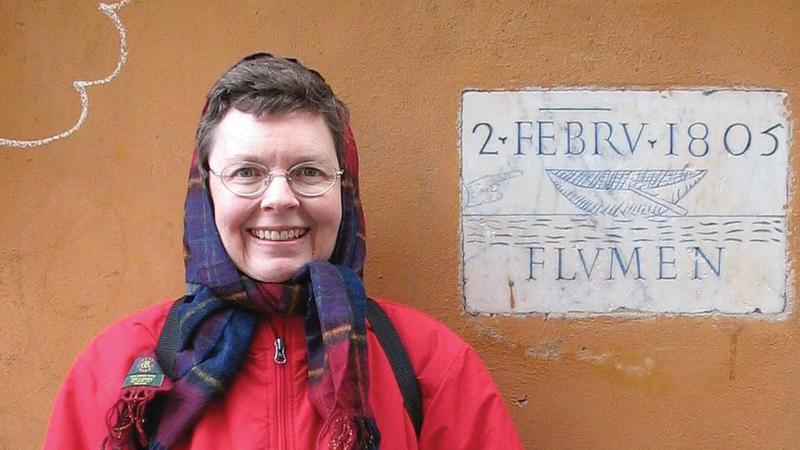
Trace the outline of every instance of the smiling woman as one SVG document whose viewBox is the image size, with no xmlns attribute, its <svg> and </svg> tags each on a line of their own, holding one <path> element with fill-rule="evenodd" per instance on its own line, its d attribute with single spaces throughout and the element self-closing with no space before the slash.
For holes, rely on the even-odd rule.
<svg viewBox="0 0 800 450">
<path fill-rule="evenodd" d="M 513 424 L 489 374 L 473 349 L 439 322 L 407 307 L 382 300 L 368 300 L 361 279 L 365 256 L 365 226 L 358 193 L 358 158 L 346 108 L 318 73 L 293 60 L 256 53 L 235 64 L 212 88 L 198 129 L 186 202 L 184 235 L 187 295 L 120 320 L 96 338 L 74 363 L 55 402 L 44 448 L 183 449 L 255 448 L 340 449 L 521 449 Z M 421 412 L 410 408 L 404 381 L 395 377 L 398 350 L 383 353 L 385 318 L 392 324 L 417 379 Z"/>
</svg>

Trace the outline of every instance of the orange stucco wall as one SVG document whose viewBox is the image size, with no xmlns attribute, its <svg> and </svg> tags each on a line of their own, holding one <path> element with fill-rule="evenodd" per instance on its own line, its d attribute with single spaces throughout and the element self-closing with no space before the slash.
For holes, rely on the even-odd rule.
<svg viewBox="0 0 800 450">
<path fill-rule="evenodd" d="M 647 318 L 472 317 L 464 314 L 460 289 L 459 186 L 459 114 L 461 94 L 466 87 L 482 89 L 567 86 L 664 88 L 702 86 L 777 88 L 789 93 L 789 108 L 796 112 L 800 88 L 800 7 L 796 1 L 585 1 L 293 2 L 213 2 L 134 0 L 117 11 L 126 31 L 129 54 L 120 74 L 108 84 L 88 88 L 88 118 L 69 138 L 31 149 L 0 147 L 0 231 L 0 449 L 36 448 L 43 437 L 52 399 L 69 365 L 88 340 L 116 318 L 182 292 L 182 208 L 192 137 L 205 92 L 222 71 L 244 54 L 261 49 L 297 57 L 321 71 L 351 107 L 362 159 L 362 187 L 368 227 L 368 291 L 407 303 L 439 317 L 475 346 L 493 373 L 528 448 L 794 448 L 800 439 L 800 338 L 796 313 L 773 321 L 748 318 L 651 316 Z M 0 138 L 44 138 L 71 128 L 82 108 L 71 81 L 101 79 L 112 72 L 118 56 L 117 29 L 92 1 L 51 0 L 38 2 L 0 1 Z M 789 267 L 795 269 L 797 216 L 793 199 L 789 205 Z"/>
</svg>

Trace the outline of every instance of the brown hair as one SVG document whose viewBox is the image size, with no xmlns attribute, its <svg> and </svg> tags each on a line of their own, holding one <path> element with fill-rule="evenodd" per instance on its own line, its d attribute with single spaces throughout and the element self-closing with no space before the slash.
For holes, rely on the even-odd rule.
<svg viewBox="0 0 800 450">
<path fill-rule="evenodd" d="M 260 117 L 269 114 L 277 114 L 301 111 L 321 114 L 332 135 L 340 167 L 344 168 L 344 131 L 349 118 L 349 112 L 346 105 L 336 97 L 331 88 L 317 71 L 307 68 L 295 59 L 277 57 L 266 53 L 258 53 L 246 57 L 232 67 L 219 78 L 210 91 L 207 97 L 207 102 L 197 129 L 195 142 L 198 152 L 200 171 L 204 178 L 207 174 L 209 153 L 216 127 L 231 108 Z"/>
</svg>

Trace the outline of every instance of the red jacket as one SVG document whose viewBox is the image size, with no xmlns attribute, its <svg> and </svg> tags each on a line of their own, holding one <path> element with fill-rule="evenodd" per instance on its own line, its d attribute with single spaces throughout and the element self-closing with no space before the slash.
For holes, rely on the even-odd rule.
<svg viewBox="0 0 800 450">
<path fill-rule="evenodd" d="M 375 335 L 368 330 L 369 394 L 371 407 L 381 434 L 381 449 L 468 449 L 481 450 L 522 448 L 510 417 L 490 375 L 473 349 L 438 321 L 408 307 L 379 300 L 402 340 L 418 378 L 422 396 L 424 421 L 419 442 L 403 405 L 402 397 L 390 365 Z M 277 316 L 264 321 L 254 337 L 247 359 L 223 397 L 207 408 L 191 434 L 176 448 L 207 449 L 313 449 L 322 420 L 307 397 L 307 370 L 305 335 L 302 316 Z M 152 354 L 172 302 L 166 302 L 121 320 L 96 337 L 74 363 L 55 401 L 44 449 L 99 449 L 106 434 L 106 413 L 119 396 L 121 384 L 136 356 Z M 284 337 L 288 361 L 283 366 L 273 362 L 275 337 Z"/>
</svg>

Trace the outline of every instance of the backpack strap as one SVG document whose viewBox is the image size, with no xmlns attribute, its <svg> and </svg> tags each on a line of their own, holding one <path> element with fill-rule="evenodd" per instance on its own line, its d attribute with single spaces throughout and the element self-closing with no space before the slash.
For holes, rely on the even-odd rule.
<svg viewBox="0 0 800 450">
<path fill-rule="evenodd" d="M 185 296 L 176 300 L 171 306 L 166 321 L 159 337 L 156 349 L 156 358 L 163 372 L 172 380 L 175 375 L 174 371 L 175 369 L 174 364 L 180 337 L 179 328 L 178 306 L 183 303 Z"/>
<path fill-rule="evenodd" d="M 404 347 L 390 319 L 374 299 L 368 298 L 366 304 L 366 316 L 369 321 L 376 336 L 390 363 L 402 395 L 405 408 L 413 425 L 419 440 L 423 419 L 421 395 L 417 378 Z M 163 371 L 170 379 L 174 378 L 174 363 L 179 343 L 179 327 L 178 306 L 184 301 L 185 297 L 175 301 L 171 307 L 157 344 L 156 357 Z"/>
<path fill-rule="evenodd" d="M 405 408 L 413 424 L 418 440 L 420 436 L 423 419 L 421 400 L 421 395 L 417 378 L 404 347 L 390 319 L 374 299 L 368 298 L 367 302 L 366 315 L 379 342 L 388 358 L 403 397 Z"/>
</svg>

